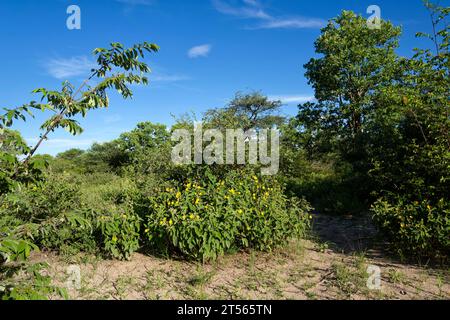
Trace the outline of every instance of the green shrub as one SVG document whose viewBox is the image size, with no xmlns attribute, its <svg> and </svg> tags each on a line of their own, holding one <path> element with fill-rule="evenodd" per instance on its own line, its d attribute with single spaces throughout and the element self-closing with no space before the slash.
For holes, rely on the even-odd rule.
<svg viewBox="0 0 450 320">
<path fill-rule="evenodd" d="M 48 264 L 42 263 L 30 265 L 21 269 L 21 271 L 17 278 L 2 279 L 0 276 L 0 300 L 47 300 L 52 296 L 58 296 L 68 300 L 67 291 L 63 288 L 58 287 L 52 284 L 52 280 L 50 276 L 43 274 L 43 270 L 48 267 Z"/>
<path fill-rule="evenodd" d="M 80 179 L 82 198 L 82 206 L 93 210 L 97 212 L 113 212 L 123 210 L 128 210 L 132 205 L 137 189 L 134 182 L 127 178 L 122 178 L 116 175 L 109 173 L 99 173 L 82 176 Z"/>
<path fill-rule="evenodd" d="M 250 171 L 238 170 L 229 173 L 221 180 L 207 170 L 202 179 L 188 179 L 181 185 L 165 188 L 154 196 L 147 199 L 145 214 L 145 233 L 150 246 L 168 251 L 177 251 L 193 259 L 213 260 L 231 250 L 250 248 L 261 250 L 271 250 L 285 243 L 289 238 L 301 236 L 305 233 L 309 225 L 309 206 L 306 202 L 287 199 L 283 194 L 283 188 L 272 178 L 261 179 L 252 175 Z"/>
<path fill-rule="evenodd" d="M 435 204 L 430 203 L 428 200 L 416 201 L 412 202 L 399 197 L 387 200 L 383 199 L 378 200 L 372 207 L 373 217 L 374 221 L 382 232 L 386 235 L 391 242 L 393 247 L 402 255 L 407 254 L 411 254 L 428 257 L 433 256 L 447 256 L 450 252 L 450 203 L 442 200 Z"/>
<path fill-rule="evenodd" d="M 12 261 L 26 261 L 33 250 L 38 250 L 38 248 L 35 244 L 25 240 L 19 240 L 7 238 L 0 238 L 0 264 Z"/>
<path fill-rule="evenodd" d="M 104 251 L 113 258 L 130 260 L 131 254 L 139 248 L 140 230 L 140 218 L 133 213 L 114 213 L 110 215 L 103 215 L 98 217 L 98 224 L 100 241 Z"/>
<path fill-rule="evenodd" d="M 38 245 L 42 248 L 59 251 L 59 253 L 66 254 L 73 254 L 81 251 L 84 252 L 92 253 L 96 251 L 96 244 L 94 236 L 94 225 L 90 218 L 86 216 L 83 212 L 78 211 L 70 213 L 62 214 L 57 217 L 48 219 L 37 226 L 34 237 Z"/>
<path fill-rule="evenodd" d="M 26 222 L 37 222 L 45 220 L 49 218 L 56 217 L 80 207 L 81 197 L 79 182 L 76 177 L 65 174 L 62 175 L 48 174 L 45 182 L 38 183 L 27 187 L 23 186 L 3 197 L 3 202 L 0 211 L 7 211 L 9 214 L 21 219 Z"/>
</svg>

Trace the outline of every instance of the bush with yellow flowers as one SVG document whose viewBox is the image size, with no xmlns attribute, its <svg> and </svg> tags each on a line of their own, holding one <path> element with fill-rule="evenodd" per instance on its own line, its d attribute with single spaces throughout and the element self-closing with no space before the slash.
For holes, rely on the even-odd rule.
<svg viewBox="0 0 450 320">
<path fill-rule="evenodd" d="M 379 200 L 372 206 L 373 218 L 375 223 L 391 243 L 391 246 L 401 255 L 412 254 L 417 257 L 423 256 L 448 257 L 450 250 L 450 204 L 443 199 L 435 203 L 425 199 L 423 200 L 411 201 L 397 196 Z"/>
<path fill-rule="evenodd" d="M 221 177 L 207 170 L 204 176 L 188 179 L 173 187 L 165 187 L 153 197 L 146 199 L 146 211 L 144 220 L 145 228 L 144 233 L 149 246 L 170 253 L 176 252 L 193 259 L 202 260 L 213 260 L 229 251 L 250 248 L 269 251 L 285 243 L 291 238 L 304 235 L 310 226 L 310 206 L 304 201 L 289 199 L 285 196 L 281 185 L 273 178 L 267 177 L 263 178 L 255 175 L 249 170 L 234 170 Z"/>
<path fill-rule="evenodd" d="M 109 215 L 102 215 L 98 217 L 98 237 L 103 246 L 103 251 L 114 258 L 124 260 L 128 260 L 131 258 L 131 254 L 139 248 L 140 228 L 141 223 L 139 217 L 133 213 L 121 213 L 117 212 Z"/>
</svg>

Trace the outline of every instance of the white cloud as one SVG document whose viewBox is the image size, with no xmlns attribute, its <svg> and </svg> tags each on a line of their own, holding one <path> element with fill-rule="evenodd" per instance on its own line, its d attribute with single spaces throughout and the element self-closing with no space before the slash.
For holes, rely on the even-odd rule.
<svg viewBox="0 0 450 320">
<path fill-rule="evenodd" d="M 244 3 L 251 6 L 257 6 L 255 7 L 259 6 L 259 2 L 256 0 L 243 0 Z"/>
<path fill-rule="evenodd" d="M 150 83 L 151 82 L 176 82 L 188 80 L 190 79 L 190 77 L 185 75 L 177 74 L 168 74 L 160 72 L 156 72 L 149 76 Z"/>
<path fill-rule="evenodd" d="M 89 76 L 91 69 L 96 68 L 96 63 L 87 57 L 85 56 L 77 56 L 79 57 L 63 58 L 58 58 L 52 59 L 46 62 L 45 65 L 48 73 L 55 78 L 60 79 L 68 79 L 81 76 Z"/>
<path fill-rule="evenodd" d="M 268 97 L 271 100 L 278 100 L 285 104 L 292 104 L 294 103 L 298 104 L 308 102 L 316 100 L 314 96 L 298 95 L 272 95 Z"/>
<path fill-rule="evenodd" d="M 244 6 L 237 7 L 233 6 L 226 2 L 221 0 L 213 0 L 213 4 L 216 10 L 224 14 L 231 15 L 243 18 L 269 19 L 271 19 L 270 15 L 267 14 L 263 9 L 259 8 L 259 2 L 252 0 L 244 0 Z"/>
<path fill-rule="evenodd" d="M 320 28 L 324 26 L 324 21 L 320 19 L 302 18 L 294 18 L 290 19 L 274 19 L 270 21 L 263 23 L 253 29 L 292 29 L 313 28 Z"/>
<path fill-rule="evenodd" d="M 217 11 L 227 15 L 230 15 L 245 19 L 253 19 L 262 21 L 262 23 L 246 28 L 249 29 L 292 29 L 315 28 L 322 28 L 326 23 L 324 20 L 315 18 L 297 17 L 277 17 L 269 14 L 257 0 L 240 0 L 241 5 L 235 6 L 224 0 L 212 0 L 213 4 Z"/>
<path fill-rule="evenodd" d="M 209 54 L 212 48 L 213 47 L 209 44 L 206 44 L 202 45 L 196 46 L 188 50 L 188 55 L 190 58 L 207 57 Z"/>
</svg>

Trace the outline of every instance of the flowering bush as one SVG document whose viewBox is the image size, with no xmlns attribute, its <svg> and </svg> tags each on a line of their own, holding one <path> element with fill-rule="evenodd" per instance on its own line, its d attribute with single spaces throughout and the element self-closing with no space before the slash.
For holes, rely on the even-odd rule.
<svg viewBox="0 0 450 320">
<path fill-rule="evenodd" d="M 100 233 L 99 237 L 105 251 L 111 256 L 115 258 L 128 260 L 131 258 L 131 254 L 139 248 L 140 222 L 139 217 L 132 213 L 125 214 L 115 213 L 107 216 L 105 215 L 98 217 L 98 225 Z"/>
<path fill-rule="evenodd" d="M 442 199 L 435 205 L 431 204 L 428 200 L 418 201 L 408 201 L 401 198 L 396 198 L 390 201 L 382 199 L 377 201 L 372 207 L 373 217 L 380 230 L 384 232 L 400 254 L 412 253 L 417 256 L 443 255 L 444 256 L 450 254 L 450 204 Z"/>
<path fill-rule="evenodd" d="M 260 250 L 270 250 L 286 242 L 289 238 L 301 236 L 306 232 L 310 224 L 309 205 L 304 201 L 287 199 L 283 194 L 283 188 L 272 178 L 261 179 L 247 171 L 240 170 L 230 172 L 221 179 L 209 172 L 203 179 L 188 179 L 178 187 L 167 187 L 146 201 L 148 210 L 145 216 L 145 228 L 144 232 L 150 246 L 169 251 L 177 251 L 192 258 L 204 260 L 214 259 L 232 249 L 254 248 Z"/>
</svg>

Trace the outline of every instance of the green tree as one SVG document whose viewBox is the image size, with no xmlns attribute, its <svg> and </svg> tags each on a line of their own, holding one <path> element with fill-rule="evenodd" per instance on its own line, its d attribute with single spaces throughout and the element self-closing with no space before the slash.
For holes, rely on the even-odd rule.
<svg viewBox="0 0 450 320">
<path fill-rule="evenodd" d="M 119 139 L 123 147 L 127 153 L 131 154 L 147 149 L 156 149 L 165 145 L 170 141 L 170 133 L 165 125 L 161 124 L 154 124 L 150 122 L 143 122 L 138 124 L 136 128 L 130 132 L 125 133 L 121 135 Z"/>
<path fill-rule="evenodd" d="M 273 101 L 259 92 L 253 92 L 245 94 L 238 92 L 230 103 L 224 108 L 212 109 L 206 112 L 204 119 L 204 122 L 213 128 L 227 129 L 234 129 L 241 128 L 245 131 L 251 129 L 263 129 L 275 127 L 280 127 L 285 121 L 285 117 L 278 114 L 282 105 L 281 101 Z"/>
<path fill-rule="evenodd" d="M 316 122 L 320 122 L 321 127 L 332 129 L 339 135 L 355 137 L 363 132 L 366 119 L 374 108 L 372 96 L 378 88 L 390 82 L 398 71 L 398 57 L 395 52 L 401 32 L 401 28 L 393 26 L 390 22 L 382 21 L 380 29 L 369 29 L 365 18 L 350 11 L 343 11 L 341 15 L 330 21 L 322 31 L 321 35 L 315 43 L 316 52 L 322 56 L 310 60 L 305 66 L 307 71 L 306 76 L 315 90 L 315 95 L 318 102 L 306 104 L 300 108 L 301 114 L 308 118 L 313 117 Z"/>
<path fill-rule="evenodd" d="M 372 139 L 370 152 L 373 165 L 371 173 L 378 184 L 379 192 L 387 191 L 405 195 L 412 195 L 415 199 L 424 198 L 439 200 L 448 196 L 450 178 L 449 174 L 450 162 L 450 137 L 449 133 L 450 125 L 448 94 L 450 90 L 449 53 L 449 26 L 446 20 L 450 9 L 441 7 L 425 2 L 432 18 L 433 34 L 418 33 L 418 36 L 432 39 L 433 49 L 416 49 L 413 58 L 403 61 L 402 66 L 404 73 L 400 82 L 394 82 L 389 86 L 378 92 L 375 103 L 378 107 L 370 125 L 370 132 Z"/>
<path fill-rule="evenodd" d="M 401 75 L 400 60 L 395 51 L 399 44 L 398 40 L 402 29 L 382 20 L 380 29 L 370 29 L 367 25 L 367 19 L 350 11 L 344 11 L 337 17 L 330 20 L 315 43 L 315 47 L 318 57 L 311 59 L 305 66 L 307 79 L 315 91 L 316 102 L 309 102 L 300 106 L 296 125 L 301 134 L 301 140 L 311 159 L 333 160 L 337 173 L 337 180 L 345 192 L 354 196 L 355 200 L 347 201 L 359 208 L 358 201 L 367 202 L 371 189 L 367 181 L 367 173 L 370 168 L 370 163 L 367 152 L 369 145 L 368 124 L 377 107 L 374 101 L 374 97 L 380 89 L 388 86 Z M 347 202 L 334 200 L 336 203 L 341 202 L 351 211 Z M 327 183 L 335 189 L 338 185 Z"/>
<path fill-rule="evenodd" d="M 59 159 L 67 160 L 71 161 L 78 158 L 84 154 L 85 152 L 84 150 L 73 148 L 75 149 L 71 149 L 58 154 L 57 154 L 56 158 Z"/>
</svg>

